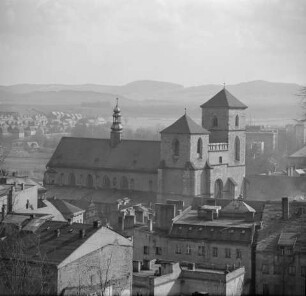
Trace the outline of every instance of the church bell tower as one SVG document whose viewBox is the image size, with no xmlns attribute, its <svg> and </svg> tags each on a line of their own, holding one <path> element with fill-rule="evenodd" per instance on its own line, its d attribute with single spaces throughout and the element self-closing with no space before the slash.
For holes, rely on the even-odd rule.
<svg viewBox="0 0 306 296">
<path fill-rule="evenodd" d="M 113 122 L 111 127 L 111 131 L 110 140 L 111 147 L 114 147 L 121 142 L 122 136 L 122 131 L 121 116 L 120 109 L 118 103 L 118 99 L 117 97 L 117 102 L 115 107 L 113 110 Z"/>
</svg>

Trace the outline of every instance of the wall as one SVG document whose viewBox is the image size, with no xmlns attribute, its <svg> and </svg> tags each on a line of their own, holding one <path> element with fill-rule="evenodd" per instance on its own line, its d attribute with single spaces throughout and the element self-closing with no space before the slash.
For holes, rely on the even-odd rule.
<svg viewBox="0 0 306 296">
<path fill-rule="evenodd" d="M 37 210 L 37 202 L 38 198 L 37 191 L 37 186 L 33 186 L 33 187 L 26 188 L 23 190 L 17 191 L 14 193 L 13 194 L 13 211 L 19 211 L 28 209 L 26 207 L 27 201 L 29 201 L 28 206 L 29 204 L 29 209 Z M 32 209 L 31 207 L 32 205 Z"/>
</svg>

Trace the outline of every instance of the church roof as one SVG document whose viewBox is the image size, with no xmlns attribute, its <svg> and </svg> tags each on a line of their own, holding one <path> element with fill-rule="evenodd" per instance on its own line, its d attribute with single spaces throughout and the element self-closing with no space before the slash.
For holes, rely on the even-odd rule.
<svg viewBox="0 0 306 296">
<path fill-rule="evenodd" d="M 230 109 L 246 109 L 247 107 L 246 105 L 241 102 L 228 91 L 224 88 L 208 101 L 201 105 L 201 108 L 215 108 L 224 107 Z"/>
<path fill-rule="evenodd" d="M 196 123 L 186 114 L 183 115 L 183 116 L 178 119 L 178 120 L 168 127 L 161 131 L 161 133 L 176 134 L 209 134 L 209 132 Z"/>
<path fill-rule="evenodd" d="M 54 167 L 77 168 L 121 170 L 138 171 L 147 171 L 151 172 L 157 171 L 160 160 L 160 141 L 122 140 L 119 144 L 114 147 L 111 147 L 109 139 L 80 138 L 72 137 L 63 137 L 47 165 L 47 167 Z"/>
</svg>

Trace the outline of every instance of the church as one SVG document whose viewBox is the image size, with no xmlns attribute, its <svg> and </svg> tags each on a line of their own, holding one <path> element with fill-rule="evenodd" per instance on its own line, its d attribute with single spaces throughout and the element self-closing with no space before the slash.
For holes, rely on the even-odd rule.
<svg viewBox="0 0 306 296">
<path fill-rule="evenodd" d="M 155 193 L 157 202 L 163 202 L 168 199 L 185 201 L 189 205 L 194 197 L 228 198 L 232 199 L 245 192 L 245 133 L 246 117 L 245 112 L 246 106 L 224 88 L 209 100 L 200 106 L 202 110 L 202 126 L 197 124 L 186 113 L 171 125 L 160 132 L 161 136 L 161 141 L 129 140 L 122 138 L 123 128 L 121 121 L 121 112 L 118 102 L 113 111 L 113 121 L 109 139 L 63 137 L 47 165 L 44 180 L 45 185 L 80 187 L 100 190 L 111 189 L 126 192 Z"/>
</svg>

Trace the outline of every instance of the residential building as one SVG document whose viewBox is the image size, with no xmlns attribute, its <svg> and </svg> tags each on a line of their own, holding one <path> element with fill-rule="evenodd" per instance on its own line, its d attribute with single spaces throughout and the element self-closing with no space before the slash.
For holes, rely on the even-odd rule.
<svg viewBox="0 0 306 296">
<path fill-rule="evenodd" d="M 306 295 L 306 201 L 295 201 L 289 202 L 288 197 L 283 197 L 282 202 L 276 201 L 267 203 L 263 213 L 263 224 L 262 228 L 258 233 L 258 241 L 256 249 L 256 295 Z"/>
</svg>

